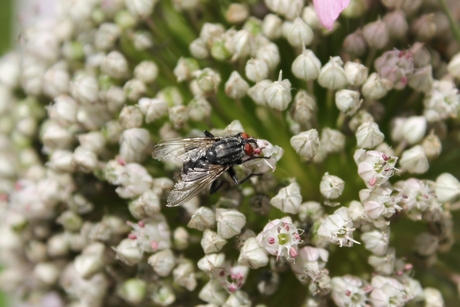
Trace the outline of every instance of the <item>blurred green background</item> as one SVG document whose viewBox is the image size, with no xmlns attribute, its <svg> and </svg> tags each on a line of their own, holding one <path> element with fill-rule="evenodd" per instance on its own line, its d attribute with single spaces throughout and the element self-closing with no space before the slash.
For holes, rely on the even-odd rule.
<svg viewBox="0 0 460 307">
<path fill-rule="evenodd" d="M 13 0 L 0 0 L 0 56 L 6 53 L 12 47 L 13 37 L 13 25 L 15 13 L 14 15 L 13 11 Z M 0 291 L 0 307 L 4 307 L 7 306 L 5 295 Z"/>
</svg>

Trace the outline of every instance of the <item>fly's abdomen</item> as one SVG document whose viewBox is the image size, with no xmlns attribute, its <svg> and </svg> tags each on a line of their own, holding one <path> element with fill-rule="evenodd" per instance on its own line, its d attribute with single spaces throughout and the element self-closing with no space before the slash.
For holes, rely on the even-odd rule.
<svg viewBox="0 0 460 307">
<path fill-rule="evenodd" d="M 213 164 L 220 164 L 224 165 L 233 164 L 239 164 L 241 160 L 245 153 L 244 154 L 243 146 L 240 140 L 235 138 L 227 138 L 217 142 L 207 151 L 206 156 L 209 162 Z"/>
</svg>

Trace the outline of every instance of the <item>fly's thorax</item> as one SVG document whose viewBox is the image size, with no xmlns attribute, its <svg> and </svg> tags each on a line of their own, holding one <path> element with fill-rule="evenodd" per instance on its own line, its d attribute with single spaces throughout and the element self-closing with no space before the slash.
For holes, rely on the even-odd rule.
<svg viewBox="0 0 460 307">
<path fill-rule="evenodd" d="M 210 163 L 215 164 L 227 165 L 234 164 L 240 164 L 242 158 L 245 154 L 244 147 L 245 142 L 241 138 L 233 137 L 229 137 L 220 140 L 213 144 L 211 148 L 208 149 L 206 153 L 206 157 Z"/>
</svg>

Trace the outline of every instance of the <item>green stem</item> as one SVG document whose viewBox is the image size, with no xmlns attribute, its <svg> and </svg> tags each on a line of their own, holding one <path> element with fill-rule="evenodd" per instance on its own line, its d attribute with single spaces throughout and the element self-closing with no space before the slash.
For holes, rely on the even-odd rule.
<svg viewBox="0 0 460 307">
<path fill-rule="evenodd" d="M 460 42 L 460 28 L 458 24 L 456 22 L 451 13 L 450 9 L 449 9 L 445 0 L 440 0 L 440 2 L 445 14 L 447 15 L 450 25 L 452 31 L 457 41 Z"/>
</svg>

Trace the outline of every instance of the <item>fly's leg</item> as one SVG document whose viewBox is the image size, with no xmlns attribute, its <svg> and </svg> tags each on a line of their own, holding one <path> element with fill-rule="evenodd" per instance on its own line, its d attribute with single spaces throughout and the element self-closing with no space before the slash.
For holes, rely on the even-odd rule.
<svg viewBox="0 0 460 307">
<path fill-rule="evenodd" d="M 213 134 L 206 130 L 204 130 L 204 133 L 206 137 L 214 137 L 214 135 Z"/>
<path fill-rule="evenodd" d="M 241 180 L 238 179 L 234 170 L 233 167 L 230 167 L 228 171 L 229 174 L 232 179 L 236 185 L 239 185 L 245 182 L 251 178 L 255 176 L 261 176 L 264 174 L 262 173 L 252 173 L 248 175 L 248 176 Z"/>
<path fill-rule="evenodd" d="M 217 178 L 211 185 L 210 189 L 210 193 L 211 195 L 217 192 L 226 182 L 227 181 L 219 181 Z"/>
</svg>

